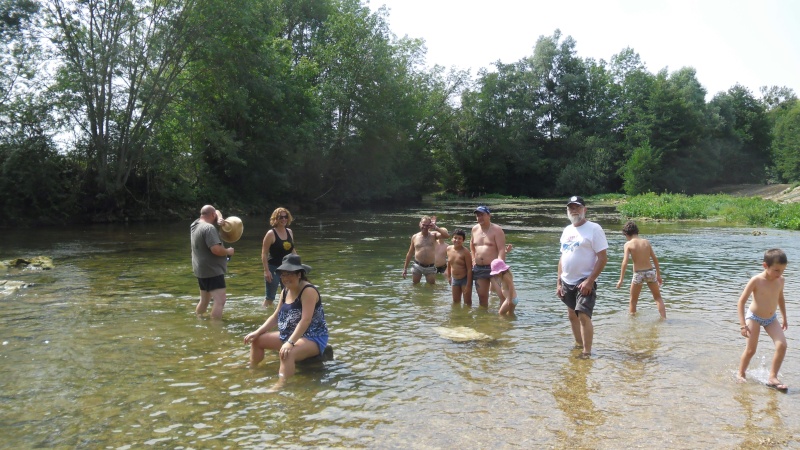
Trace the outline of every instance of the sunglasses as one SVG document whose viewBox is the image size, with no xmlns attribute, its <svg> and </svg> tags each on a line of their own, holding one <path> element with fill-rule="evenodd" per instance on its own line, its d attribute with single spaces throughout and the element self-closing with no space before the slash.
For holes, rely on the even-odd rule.
<svg viewBox="0 0 800 450">
<path fill-rule="evenodd" d="M 288 215 L 280 215 L 279 214 L 278 219 L 288 219 Z"/>
</svg>

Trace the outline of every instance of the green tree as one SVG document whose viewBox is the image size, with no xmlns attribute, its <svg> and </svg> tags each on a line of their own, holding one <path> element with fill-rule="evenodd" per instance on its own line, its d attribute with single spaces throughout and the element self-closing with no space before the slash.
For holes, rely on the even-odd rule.
<svg viewBox="0 0 800 450">
<path fill-rule="evenodd" d="M 777 119 L 774 130 L 774 140 L 772 149 L 776 168 L 782 180 L 788 182 L 793 182 L 800 181 L 800 102 L 794 101 L 791 106 L 782 114 Z"/>
<path fill-rule="evenodd" d="M 623 176 L 624 182 L 624 191 L 629 195 L 638 195 L 660 189 L 660 185 L 662 181 L 660 172 L 662 171 L 661 162 L 663 152 L 650 146 L 649 142 L 645 141 L 641 146 L 634 149 L 630 157 L 625 164 Z"/>
<path fill-rule="evenodd" d="M 151 138 L 151 132 L 174 97 L 174 84 L 188 59 L 191 45 L 203 30 L 190 28 L 187 20 L 196 4 L 190 0 L 149 1 L 145 0 L 52 0 L 46 4 L 52 32 L 50 38 L 56 49 L 59 58 L 57 91 L 64 114 L 73 120 L 71 126 L 80 131 L 75 147 L 87 165 L 86 195 L 97 195 L 94 207 L 105 210 L 124 207 L 126 200 L 130 199 L 127 182 L 139 163 Z"/>
<path fill-rule="evenodd" d="M 719 119 L 714 135 L 720 143 L 720 182 L 732 183 L 755 182 L 763 180 L 765 176 L 765 170 L 770 163 L 771 126 L 763 103 L 759 101 L 744 87 L 737 84 L 726 92 L 717 94 L 711 101 L 711 106 L 716 108 Z"/>
</svg>

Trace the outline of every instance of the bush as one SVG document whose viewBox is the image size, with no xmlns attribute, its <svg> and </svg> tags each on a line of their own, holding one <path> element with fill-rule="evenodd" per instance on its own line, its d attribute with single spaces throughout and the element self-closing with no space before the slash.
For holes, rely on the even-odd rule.
<svg viewBox="0 0 800 450">
<path fill-rule="evenodd" d="M 767 226 L 782 229 L 800 230 L 800 204 L 795 203 L 787 204 L 780 204 L 773 201 L 755 197 L 734 197 L 722 194 L 689 196 L 682 194 L 657 194 L 649 193 L 629 198 L 627 202 L 619 205 L 617 210 L 626 217 L 644 217 L 657 219 L 676 220 L 707 219 L 718 218 L 732 223 L 756 226 Z"/>
</svg>

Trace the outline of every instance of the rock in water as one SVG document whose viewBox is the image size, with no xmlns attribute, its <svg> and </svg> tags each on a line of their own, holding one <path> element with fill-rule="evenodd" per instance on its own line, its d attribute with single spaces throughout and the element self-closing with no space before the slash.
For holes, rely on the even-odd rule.
<svg viewBox="0 0 800 450">
<path fill-rule="evenodd" d="M 485 341 L 494 340 L 491 336 L 479 332 L 471 328 L 461 326 L 463 327 L 455 327 L 451 328 L 445 327 L 434 327 L 433 330 L 442 337 L 456 342 Z"/>
</svg>

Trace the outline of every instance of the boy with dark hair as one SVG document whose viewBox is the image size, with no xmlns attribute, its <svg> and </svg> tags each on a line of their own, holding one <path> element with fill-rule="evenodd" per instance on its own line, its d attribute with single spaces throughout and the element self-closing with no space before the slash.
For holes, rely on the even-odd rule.
<svg viewBox="0 0 800 450">
<path fill-rule="evenodd" d="M 622 229 L 627 241 L 624 245 L 624 255 L 621 267 L 621 274 L 616 287 L 620 288 L 623 282 L 629 256 L 633 261 L 635 271 L 630 288 L 629 314 L 635 314 L 639 296 L 644 282 L 646 282 L 653 296 L 662 319 L 666 319 L 665 306 L 659 289 L 663 282 L 658 260 L 648 240 L 639 237 L 639 231 L 637 225 L 632 221 L 628 221 Z"/>
<path fill-rule="evenodd" d="M 788 327 L 783 288 L 785 281 L 783 274 L 788 263 L 787 255 L 781 249 L 770 249 L 765 252 L 762 264 L 764 271 L 750 279 L 738 301 L 738 311 L 741 335 L 747 339 L 746 347 L 741 357 L 738 377 L 741 382 L 745 381 L 746 371 L 750 361 L 756 352 L 761 325 L 773 340 L 775 349 L 766 386 L 784 392 L 788 390 L 787 386 L 781 383 L 777 377 L 787 349 L 787 344 L 784 332 Z M 753 299 L 745 314 L 745 303 L 752 293 Z M 776 309 L 781 310 L 782 324 L 778 325 Z"/>
<path fill-rule="evenodd" d="M 472 282 L 472 259 L 471 252 L 467 248 L 463 246 L 465 240 L 466 234 L 463 229 L 458 229 L 454 231 L 452 238 L 453 244 L 447 247 L 447 266 L 445 272 L 445 276 L 451 285 L 453 302 L 460 303 L 463 295 L 464 305 L 471 306 Z"/>
</svg>

